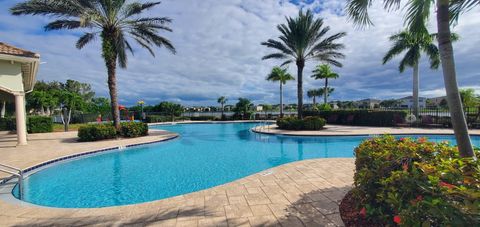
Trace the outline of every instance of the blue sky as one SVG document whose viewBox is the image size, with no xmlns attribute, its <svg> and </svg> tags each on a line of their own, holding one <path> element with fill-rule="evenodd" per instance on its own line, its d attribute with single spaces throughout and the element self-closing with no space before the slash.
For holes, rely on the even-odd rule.
<svg viewBox="0 0 480 227">
<path fill-rule="evenodd" d="M 279 36 L 275 26 L 284 22 L 286 16 L 294 16 L 301 7 L 315 10 L 317 17 L 322 17 L 333 32 L 345 31 L 349 34 L 341 41 L 346 45 L 344 67 L 335 69 L 341 76 L 330 84 L 336 89 L 331 99 L 356 100 L 367 98 L 387 99 L 411 95 L 411 69 L 401 74 L 397 70 L 398 58 L 385 65 L 381 65 L 381 60 L 389 45 L 388 36 L 402 29 L 403 21 L 402 12 L 385 12 L 379 0 L 372 6 L 371 13 L 375 26 L 367 29 L 356 29 L 347 19 L 343 11 L 344 0 L 317 1 L 313 0 L 180 0 L 165 0 L 147 15 L 167 16 L 173 19 L 173 33 L 164 33 L 174 44 L 178 53 L 174 56 L 164 49 L 156 49 L 156 58 L 152 57 L 138 46 L 134 46 L 135 56 L 130 56 L 128 69 L 118 71 L 118 84 L 121 104 L 130 105 L 139 100 L 144 100 L 151 105 L 165 100 L 179 102 L 185 105 L 216 105 L 216 98 L 223 95 L 228 97 L 233 104 L 238 97 L 247 97 L 258 103 L 278 103 L 278 85 L 264 80 L 270 69 L 280 63 L 274 60 L 262 61 L 261 57 L 272 51 L 260 45 L 260 42 Z M 106 71 L 102 60 L 98 41 L 78 51 L 73 45 L 81 34 L 77 31 L 66 31 L 44 32 L 42 26 L 53 18 L 38 16 L 13 17 L 7 11 L 19 0 L 0 0 L 0 41 L 40 53 L 43 62 L 38 75 L 39 80 L 60 80 L 73 79 L 92 84 L 98 95 L 107 97 Z M 480 71 L 477 66 L 480 59 L 480 29 L 478 31 L 480 6 L 462 16 L 458 25 L 452 29 L 462 38 L 454 45 L 459 85 L 463 87 L 470 87 L 480 91 Z M 431 71 L 423 58 L 421 64 L 421 96 L 432 97 L 445 95 L 441 70 Z M 310 72 L 318 62 L 307 62 L 304 73 L 305 77 L 304 90 L 320 87 L 324 81 L 315 81 L 309 78 Z M 285 100 L 292 103 L 296 101 L 296 82 L 289 82 L 285 88 Z M 433 33 L 435 26 L 433 17 L 429 27 Z M 293 64 L 288 70 L 295 75 L 296 69 Z"/>
</svg>

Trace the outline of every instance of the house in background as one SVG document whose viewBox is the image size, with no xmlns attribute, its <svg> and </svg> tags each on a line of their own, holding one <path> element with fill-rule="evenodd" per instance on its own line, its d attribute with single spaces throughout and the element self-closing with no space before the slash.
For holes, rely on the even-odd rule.
<svg viewBox="0 0 480 227">
<path fill-rule="evenodd" d="M 4 116 L 6 102 L 14 102 L 15 104 L 16 132 L 17 130 L 18 145 L 27 145 L 26 115 L 25 106 L 25 94 L 33 90 L 39 65 L 40 55 L 32 52 L 28 51 L 0 42 L 0 103 L 2 106 L 1 114 L 2 112 Z"/>
<path fill-rule="evenodd" d="M 355 104 L 358 108 L 365 109 L 371 109 L 380 107 L 380 104 L 381 100 L 376 99 L 372 99 L 368 98 L 370 99 L 366 99 L 360 100 L 355 102 Z"/>
<path fill-rule="evenodd" d="M 406 97 L 405 97 L 398 99 L 399 103 L 399 107 L 404 108 L 413 108 L 413 98 L 412 96 L 408 96 Z M 419 108 L 426 108 L 426 102 L 427 98 L 423 97 L 419 97 Z"/>
</svg>

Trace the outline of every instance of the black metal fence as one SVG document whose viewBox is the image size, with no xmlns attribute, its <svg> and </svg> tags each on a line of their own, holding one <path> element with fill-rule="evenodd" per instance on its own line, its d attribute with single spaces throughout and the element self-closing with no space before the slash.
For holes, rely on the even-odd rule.
<svg viewBox="0 0 480 227">
<path fill-rule="evenodd" d="M 440 108 L 419 108 L 418 119 L 413 120 L 410 116 L 413 116 L 413 109 L 409 108 L 377 108 L 375 109 L 369 109 L 369 111 L 405 111 L 407 116 L 405 119 L 397 119 L 395 123 L 398 126 L 403 126 L 438 127 L 450 128 L 452 124 L 451 123 L 450 113 L 448 109 Z M 135 120 L 140 120 L 145 121 L 151 118 L 156 117 L 165 118 L 160 121 L 171 121 L 172 117 L 170 114 L 163 112 L 147 112 L 143 113 L 138 111 L 121 111 L 120 115 L 122 121 Z M 178 116 L 174 116 L 176 120 L 222 120 L 222 111 L 213 111 L 211 112 L 185 112 Z M 71 123 L 108 122 L 106 121 L 111 121 L 111 114 L 89 114 L 73 113 L 71 119 Z M 467 123 L 470 128 L 480 128 L 480 107 L 476 107 L 474 108 L 465 108 L 464 111 Z M 258 120 L 276 120 L 281 114 L 277 111 L 257 111 L 247 118 L 245 119 Z M 223 112 L 225 116 L 224 120 L 233 120 L 234 112 L 228 111 Z M 283 116 L 296 116 L 296 112 L 292 111 L 286 111 Z M 54 116 L 54 121 L 60 123 L 61 119 L 60 116 Z M 365 109 L 360 110 L 365 111 Z"/>
</svg>

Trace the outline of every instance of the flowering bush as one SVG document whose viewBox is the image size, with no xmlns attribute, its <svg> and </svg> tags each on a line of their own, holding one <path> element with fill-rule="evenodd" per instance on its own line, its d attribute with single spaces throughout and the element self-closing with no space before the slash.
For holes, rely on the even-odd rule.
<svg viewBox="0 0 480 227">
<path fill-rule="evenodd" d="M 396 139 L 392 136 L 385 136 L 366 140 L 355 149 L 355 159 L 356 170 L 354 178 L 355 186 L 352 192 L 355 199 L 358 203 L 358 210 L 360 215 L 374 222 L 380 222 L 389 225 L 422 226 L 478 226 L 480 222 L 480 161 L 472 158 L 461 158 L 456 147 L 450 146 L 447 142 L 437 143 L 429 142 L 425 137 L 416 140 L 409 138 Z M 479 156 L 480 152 L 477 150 L 475 155 Z"/>
</svg>

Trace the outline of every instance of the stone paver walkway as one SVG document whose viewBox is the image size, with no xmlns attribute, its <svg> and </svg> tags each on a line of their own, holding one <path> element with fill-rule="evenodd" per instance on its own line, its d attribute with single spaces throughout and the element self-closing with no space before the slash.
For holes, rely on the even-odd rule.
<svg viewBox="0 0 480 227">
<path fill-rule="evenodd" d="M 338 210 L 338 204 L 346 192 L 350 189 L 353 182 L 354 158 L 336 158 L 334 159 L 322 159 L 308 160 L 286 164 L 230 183 L 201 191 L 157 201 L 134 205 L 104 208 L 82 209 L 62 209 L 16 205 L 0 201 L 0 226 L 77 226 L 92 225 L 107 226 L 134 225 L 143 226 L 147 225 L 158 226 L 305 226 L 343 226 Z"/>
</svg>

